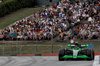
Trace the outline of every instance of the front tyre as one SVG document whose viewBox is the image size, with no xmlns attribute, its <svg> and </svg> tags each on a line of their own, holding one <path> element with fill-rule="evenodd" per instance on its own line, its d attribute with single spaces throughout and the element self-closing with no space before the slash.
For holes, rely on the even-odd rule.
<svg viewBox="0 0 100 66">
<path fill-rule="evenodd" d="M 63 57 L 65 52 L 64 49 L 60 49 L 62 50 L 59 50 L 59 56 L 58 57 L 59 61 L 64 61 L 64 58 L 61 57 Z"/>
</svg>

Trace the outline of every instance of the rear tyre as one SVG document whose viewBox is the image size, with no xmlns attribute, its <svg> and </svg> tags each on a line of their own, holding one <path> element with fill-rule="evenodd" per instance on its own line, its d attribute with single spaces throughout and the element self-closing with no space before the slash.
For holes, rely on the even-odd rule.
<svg viewBox="0 0 100 66">
<path fill-rule="evenodd" d="M 87 49 L 87 56 L 91 58 L 86 59 L 89 60 L 94 60 L 94 50 L 92 49 Z"/>
<path fill-rule="evenodd" d="M 93 59 L 91 60 L 94 60 L 94 50 L 92 48 Z"/>
<path fill-rule="evenodd" d="M 58 57 L 59 61 L 64 61 L 64 58 L 61 57 L 63 57 L 65 53 L 64 49 L 60 49 L 62 50 L 59 50 L 59 56 Z"/>
</svg>

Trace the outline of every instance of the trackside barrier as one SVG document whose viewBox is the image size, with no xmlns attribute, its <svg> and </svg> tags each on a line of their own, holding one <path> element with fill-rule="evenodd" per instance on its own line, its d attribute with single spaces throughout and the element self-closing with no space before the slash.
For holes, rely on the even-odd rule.
<svg viewBox="0 0 100 66">
<path fill-rule="evenodd" d="M 16 56 L 58 56 L 58 53 L 54 53 L 52 54 L 19 54 Z M 95 52 L 95 55 L 100 55 L 100 52 Z"/>
<path fill-rule="evenodd" d="M 16 56 L 35 56 L 35 54 L 19 54 Z"/>
<path fill-rule="evenodd" d="M 89 44 L 88 49 L 94 49 L 95 45 L 94 47 L 94 44 Z"/>
<path fill-rule="evenodd" d="M 52 54 L 19 54 L 16 56 L 58 56 L 58 53 L 54 53 Z"/>
</svg>

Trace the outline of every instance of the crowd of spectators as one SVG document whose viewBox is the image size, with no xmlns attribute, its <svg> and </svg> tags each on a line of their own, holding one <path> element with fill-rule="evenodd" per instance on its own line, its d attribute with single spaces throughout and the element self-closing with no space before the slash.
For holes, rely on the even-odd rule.
<svg viewBox="0 0 100 66">
<path fill-rule="evenodd" d="M 93 38 L 97 39 L 100 34 L 100 1 L 98 0 L 91 0 L 91 1 L 89 0 L 85 2 L 78 0 L 80 1 L 75 1 L 75 2 L 68 0 L 61 0 L 59 3 L 49 7 L 41 10 L 35 13 L 31 16 L 28 18 L 24 18 L 21 20 L 1 30 L 0 35 L 1 37 L 2 35 L 2 39 L 7 40 L 12 40 L 16 39 L 25 40 L 37 40 L 35 39 L 42 40 L 47 40 L 51 39 L 51 36 L 54 35 L 53 37 L 59 36 L 59 39 L 67 40 L 65 39 L 70 38 L 76 39 L 74 38 L 83 39 L 84 36 L 86 40 L 87 39 L 95 39 Z M 81 24 L 81 21 L 84 20 L 84 23 Z"/>
<path fill-rule="evenodd" d="M 75 16 L 79 16 L 79 19 L 82 20 L 82 19 L 85 20 L 84 23 L 81 24 L 76 27 L 73 28 L 68 30 L 67 32 L 63 32 L 60 34 L 63 34 L 59 36 L 63 38 L 62 39 L 70 38 L 73 39 L 77 38 L 78 39 L 97 39 L 99 37 L 100 33 L 100 1 L 98 0 L 93 0 L 91 1 L 87 0 L 89 1 L 85 2 L 79 1 L 81 2 L 78 1 L 77 3 L 73 3 L 73 5 L 74 7 L 70 9 L 74 11 L 72 11 L 74 15 Z M 70 35 L 69 36 L 67 35 L 69 32 Z"/>
</svg>

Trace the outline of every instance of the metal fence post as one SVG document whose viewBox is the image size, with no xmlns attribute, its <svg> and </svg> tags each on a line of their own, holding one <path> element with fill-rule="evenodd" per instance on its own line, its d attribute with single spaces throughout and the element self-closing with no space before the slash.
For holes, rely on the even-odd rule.
<svg viewBox="0 0 100 66">
<path fill-rule="evenodd" d="M 84 44 L 85 37 L 83 34 L 83 42 Z"/>
<path fill-rule="evenodd" d="M 53 30 L 51 29 L 52 34 L 50 35 L 52 35 L 51 38 L 51 51 L 53 54 Z"/>
<path fill-rule="evenodd" d="M 21 56 L 21 51 L 22 47 L 20 47 L 20 54 Z"/>
<path fill-rule="evenodd" d="M 10 55 L 12 55 L 12 44 L 10 47 Z"/>
<path fill-rule="evenodd" d="M 36 54 L 37 52 L 37 34 L 36 36 Z"/>
<path fill-rule="evenodd" d="M 5 56 L 5 47 L 3 47 L 3 56 Z"/>
<path fill-rule="evenodd" d="M 33 42 L 32 44 L 32 55 L 33 53 Z"/>
<path fill-rule="evenodd" d="M 18 54 L 18 45 L 17 47 L 18 43 L 18 39 L 17 37 L 16 49 L 16 54 Z"/>
<path fill-rule="evenodd" d="M 98 49 L 100 53 L 100 37 L 99 35 L 98 40 L 99 49 Z"/>
</svg>

